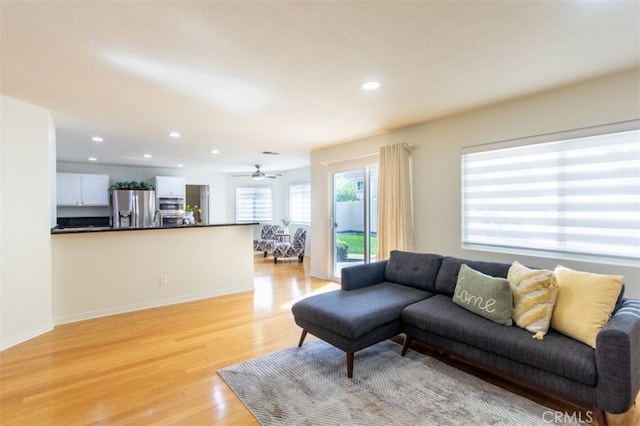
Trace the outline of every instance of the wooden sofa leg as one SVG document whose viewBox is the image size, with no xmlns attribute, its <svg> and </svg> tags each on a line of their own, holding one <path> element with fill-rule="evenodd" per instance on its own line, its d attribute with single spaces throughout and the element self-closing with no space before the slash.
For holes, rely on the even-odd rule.
<svg viewBox="0 0 640 426">
<path fill-rule="evenodd" d="M 353 376 L 354 353 L 355 352 L 347 352 L 347 372 L 348 378 L 352 378 Z"/>
<path fill-rule="evenodd" d="M 264 258 L 266 258 L 268 254 L 267 251 L 264 251 Z"/>
<path fill-rule="evenodd" d="M 597 420 L 598 426 L 607 426 L 606 412 L 604 410 L 600 409 L 595 409 L 594 411 L 595 419 Z"/>
<path fill-rule="evenodd" d="M 402 349 L 401 354 L 401 356 L 405 356 L 412 340 L 409 336 L 406 336 L 405 339 Z"/>
<path fill-rule="evenodd" d="M 302 332 L 299 342 L 298 346 L 301 347 L 306 337 L 307 333 L 307 331 L 303 329 Z"/>
</svg>

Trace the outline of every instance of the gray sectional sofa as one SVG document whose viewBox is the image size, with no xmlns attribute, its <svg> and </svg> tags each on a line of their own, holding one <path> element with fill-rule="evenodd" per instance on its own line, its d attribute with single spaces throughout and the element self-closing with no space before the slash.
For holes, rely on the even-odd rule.
<svg viewBox="0 0 640 426">
<path fill-rule="evenodd" d="M 597 336 L 596 349 L 550 329 L 543 340 L 532 339 L 531 333 L 519 327 L 499 325 L 453 303 L 452 298 L 462 263 L 484 274 L 506 278 L 510 264 L 476 261 L 438 255 L 394 251 L 387 261 L 349 267 L 342 270 L 341 290 L 308 297 L 293 305 L 292 310 L 296 323 L 303 329 L 300 346 L 308 332 L 347 352 L 347 373 L 350 378 L 353 374 L 354 353 L 358 350 L 402 333 L 406 333 L 403 356 L 413 340 L 418 341 L 442 353 L 456 358 L 528 387 L 595 411 L 600 424 L 607 424 L 603 412 L 622 413 L 631 407 L 640 389 L 640 300 L 620 298 L 611 319 Z"/>
</svg>

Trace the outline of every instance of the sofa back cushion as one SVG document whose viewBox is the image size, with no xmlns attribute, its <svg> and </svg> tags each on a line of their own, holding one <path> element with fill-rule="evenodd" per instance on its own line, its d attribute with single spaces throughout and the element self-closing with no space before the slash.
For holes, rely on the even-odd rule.
<svg viewBox="0 0 640 426">
<path fill-rule="evenodd" d="M 449 296 L 453 296 L 457 281 L 460 268 L 462 264 L 466 264 L 471 268 L 482 273 L 493 277 L 506 278 L 511 265 L 503 263 L 490 262 L 466 260 L 454 257 L 444 257 L 435 282 L 435 292 Z"/>
<path fill-rule="evenodd" d="M 391 282 L 429 291 L 434 293 L 435 287 L 435 280 L 443 258 L 441 255 L 409 252 L 394 250 L 390 254 L 385 271 L 385 280 Z"/>
</svg>

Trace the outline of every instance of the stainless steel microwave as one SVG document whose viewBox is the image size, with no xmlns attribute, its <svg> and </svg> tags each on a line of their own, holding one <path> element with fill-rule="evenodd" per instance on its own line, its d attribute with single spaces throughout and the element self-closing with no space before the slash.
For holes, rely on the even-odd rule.
<svg viewBox="0 0 640 426">
<path fill-rule="evenodd" d="M 184 198 L 180 197 L 158 197 L 157 202 L 158 208 L 162 214 L 163 217 L 180 217 L 184 216 L 185 210 L 185 202 Z"/>
</svg>

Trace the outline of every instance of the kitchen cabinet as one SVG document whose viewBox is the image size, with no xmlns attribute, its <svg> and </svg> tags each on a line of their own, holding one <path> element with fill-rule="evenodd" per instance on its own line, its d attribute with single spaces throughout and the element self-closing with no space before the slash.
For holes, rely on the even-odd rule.
<svg viewBox="0 0 640 426">
<path fill-rule="evenodd" d="M 185 178 L 179 177 L 166 177 L 156 176 L 155 179 L 155 188 L 157 197 L 178 197 L 185 198 L 185 188 L 186 182 Z"/>
<path fill-rule="evenodd" d="M 66 173 L 57 173 L 57 185 L 56 189 L 57 199 L 57 205 L 62 206 L 109 206 L 109 175 L 86 174 Z"/>
</svg>

